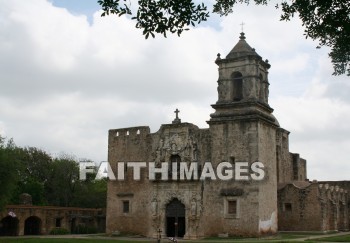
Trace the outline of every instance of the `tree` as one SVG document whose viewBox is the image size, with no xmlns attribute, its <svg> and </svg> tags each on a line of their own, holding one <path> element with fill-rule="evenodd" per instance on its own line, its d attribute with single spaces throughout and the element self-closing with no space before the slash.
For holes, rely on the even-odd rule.
<svg viewBox="0 0 350 243">
<path fill-rule="evenodd" d="M 85 207 L 92 208 L 102 208 L 106 207 L 107 189 L 107 180 L 94 180 L 96 173 L 88 174 L 86 181 L 81 181 L 79 178 L 79 165 L 75 159 L 69 155 L 63 154 L 58 158 L 53 159 L 51 166 L 51 172 L 45 188 L 46 199 L 50 205 L 63 206 Z"/>
<path fill-rule="evenodd" d="M 50 172 L 51 168 L 52 160 L 51 156 L 43 150 L 33 147 L 29 147 L 23 148 L 17 147 L 16 161 L 18 161 L 17 166 L 18 170 L 20 171 L 19 175 L 19 179 L 17 183 L 16 189 L 12 195 L 11 203 L 17 204 L 21 202 L 19 202 L 19 196 L 23 193 L 27 193 L 31 195 L 33 204 L 38 205 L 44 205 L 48 203 L 45 196 L 45 190 L 47 182 L 50 177 Z"/>
<path fill-rule="evenodd" d="M 61 157 L 53 160 L 51 166 L 51 170 L 47 184 L 46 189 L 46 194 L 49 204 L 59 206 L 72 206 L 72 202 L 75 196 L 76 190 L 79 183 L 79 168 L 77 163 L 71 156 L 67 155 L 61 155 Z"/>
<path fill-rule="evenodd" d="M 24 148 L 16 146 L 12 139 L 7 141 L 0 136 L 0 185 L 1 189 L 0 198 L 0 212 L 6 204 L 20 204 L 19 198 L 22 193 L 29 193 L 32 197 L 32 201 L 34 205 L 71 206 L 82 207 L 101 208 L 106 207 L 107 187 L 107 180 L 94 180 L 96 173 L 86 175 L 88 180 L 82 181 L 79 180 L 79 166 L 74 157 L 66 154 L 62 154 L 57 158 L 52 158 L 50 154 L 40 149 L 33 147 L 28 147 Z"/>
<path fill-rule="evenodd" d="M 331 49 L 329 55 L 333 63 L 334 71 L 333 75 L 339 75 L 347 73 L 350 77 L 350 0 L 292 0 L 294 1 L 281 0 L 281 3 L 275 6 L 282 9 L 281 20 L 289 21 L 294 16 L 298 15 L 302 21 L 305 28 L 305 36 L 319 41 L 319 46 L 329 46 Z M 196 5 L 193 0 L 138 0 L 138 8 L 135 15 L 132 13 L 130 0 L 97 0 L 103 11 L 102 16 L 113 14 L 120 16 L 126 14 L 132 16 L 132 19 L 136 20 L 136 28 L 141 28 L 146 39 L 150 35 L 155 38 L 155 33 L 163 34 L 166 37 L 167 32 L 176 33 L 180 36 L 184 30 L 188 30 L 188 26 L 193 26 L 207 20 L 209 16 L 208 8 L 203 2 Z M 259 5 L 267 5 L 270 0 L 217 0 L 213 6 L 213 13 L 217 13 L 221 16 L 226 16 L 233 12 L 234 6 L 238 3 L 244 3 L 248 4 L 252 2 Z"/>
<path fill-rule="evenodd" d="M 83 181 L 79 181 L 77 185 L 76 193 L 74 194 L 74 198 L 72 202 L 72 206 L 84 207 L 89 208 L 104 208 L 106 207 L 107 195 L 107 179 L 103 179 L 99 180 L 89 179 L 89 176 L 87 176 L 87 180 Z"/>
<path fill-rule="evenodd" d="M 1 189 L 0 198 L 0 210 L 2 210 L 5 205 L 11 201 L 12 195 L 16 190 L 16 186 L 18 182 L 19 178 L 20 170 L 18 166 L 19 162 L 16 155 L 17 155 L 19 151 L 15 144 L 10 140 L 6 143 L 5 139 L 0 136 L 0 185 Z"/>
</svg>

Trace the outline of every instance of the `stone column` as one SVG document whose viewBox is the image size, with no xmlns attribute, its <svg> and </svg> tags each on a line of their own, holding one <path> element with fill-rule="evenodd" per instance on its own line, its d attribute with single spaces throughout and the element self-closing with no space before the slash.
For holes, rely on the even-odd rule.
<svg viewBox="0 0 350 243">
<path fill-rule="evenodd" d="M 19 220 L 18 227 L 18 235 L 20 236 L 24 235 L 25 219 L 25 217 L 21 217 Z"/>
</svg>

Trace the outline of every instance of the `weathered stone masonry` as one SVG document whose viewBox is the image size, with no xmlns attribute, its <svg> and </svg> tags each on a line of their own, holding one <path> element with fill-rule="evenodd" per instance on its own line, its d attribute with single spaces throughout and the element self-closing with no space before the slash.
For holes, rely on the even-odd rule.
<svg viewBox="0 0 350 243">
<path fill-rule="evenodd" d="M 307 228 L 309 221 L 328 210 L 327 206 L 322 206 L 313 214 L 306 210 L 313 200 L 319 200 L 320 192 L 326 188 L 319 185 L 296 190 L 289 184 L 295 181 L 306 181 L 306 161 L 297 154 L 290 153 L 288 140 L 289 132 L 281 127 L 276 119 L 272 114 L 273 110 L 268 103 L 269 89 L 268 72 L 270 65 L 267 60 L 263 60 L 245 40 L 244 33 L 241 33 L 240 40 L 224 59 L 218 54 L 216 61 L 219 73 L 217 92 L 218 100 L 212 106 L 215 110 L 208 122 L 209 128 L 201 129 L 193 124 L 182 122 L 177 115 L 172 124 L 163 124 L 157 132 L 151 134 L 149 126 L 115 129 L 109 130 L 108 159 L 116 175 L 118 162 L 162 162 L 177 162 L 198 163 L 202 169 L 204 162 L 211 162 L 215 169 L 220 162 L 229 162 L 233 165 L 241 161 L 251 164 L 258 161 L 264 164 L 265 178 L 260 181 L 235 181 L 206 180 L 174 181 L 149 180 L 147 169 L 142 170 L 140 181 L 133 180 L 131 167 L 125 169 L 126 179 L 122 181 L 110 181 L 108 185 L 107 212 L 107 234 L 115 231 L 133 233 L 153 237 L 157 237 L 157 231 L 161 230 L 163 236 L 175 236 L 190 239 L 222 234 L 250 236 L 276 232 L 278 219 L 283 230 L 297 230 L 301 219 L 306 221 L 301 224 Z M 316 230 L 325 230 L 327 224 L 334 221 L 322 216 L 322 224 Z M 337 225 L 343 225 L 346 229 L 346 212 L 340 210 L 344 216 L 341 220 L 337 215 Z M 291 218 L 284 212 L 292 209 Z M 347 202 L 342 190 L 341 201 Z"/>
</svg>

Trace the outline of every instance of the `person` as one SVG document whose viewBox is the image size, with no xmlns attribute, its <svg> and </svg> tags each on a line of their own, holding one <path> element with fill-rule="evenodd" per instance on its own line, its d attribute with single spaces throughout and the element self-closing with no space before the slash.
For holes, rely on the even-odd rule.
<svg viewBox="0 0 350 243">
<path fill-rule="evenodd" d="M 175 237 L 171 237 L 168 239 L 172 242 L 173 242 L 177 243 L 177 239 Z"/>
</svg>

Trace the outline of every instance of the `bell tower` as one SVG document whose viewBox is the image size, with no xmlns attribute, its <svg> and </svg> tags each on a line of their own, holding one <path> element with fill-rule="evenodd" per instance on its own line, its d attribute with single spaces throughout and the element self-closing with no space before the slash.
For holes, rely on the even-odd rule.
<svg viewBox="0 0 350 243">
<path fill-rule="evenodd" d="M 249 232 L 253 234 L 275 233 L 277 229 L 277 184 L 276 133 L 280 126 L 272 114 L 273 110 L 268 103 L 269 88 L 268 75 L 270 64 L 262 59 L 246 41 L 243 31 L 238 42 L 225 58 L 221 58 L 219 53 L 215 63 L 219 66 L 218 91 L 218 100 L 212 106 L 215 110 L 208 122 L 212 142 L 211 153 L 211 161 L 214 166 L 218 166 L 220 162 L 227 161 L 234 165 L 239 162 L 246 162 L 249 169 L 256 162 L 260 162 L 264 169 L 264 178 L 260 180 L 248 177 L 244 180 L 236 180 L 228 182 L 219 182 L 222 188 L 240 191 L 239 195 L 234 193 L 230 196 L 224 195 L 223 199 L 228 204 L 232 198 L 237 201 L 241 217 L 235 222 L 230 222 L 233 228 L 237 228 L 242 232 Z M 210 193 L 215 194 L 215 190 Z"/>
<path fill-rule="evenodd" d="M 257 54 L 254 48 L 250 47 L 246 40 L 245 34 L 242 31 L 238 42 L 224 59 L 221 58 L 219 53 L 215 62 L 219 66 L 218 93 L 218 101 L 212 107 L 217 111 L 213 114 L 211 114 L 211 121 L 238 119 L 252 117 L 264 119 L 271 123 L 278 123 L 271 114 L 273 110 L 268 103 L 269 90 L 268 73 L 268 69 L 271 67 L 267 60 L 263 61 L 261 56 Z"/>
</svg>

